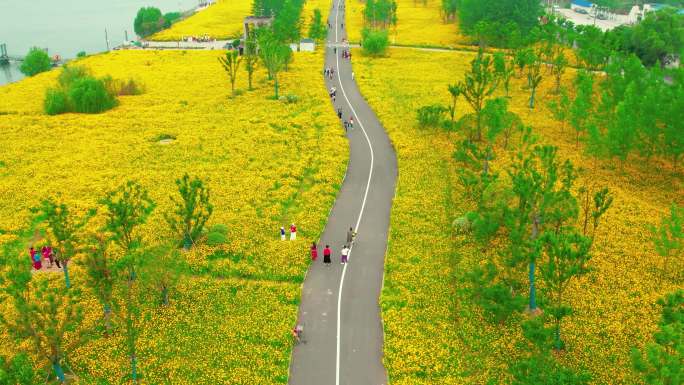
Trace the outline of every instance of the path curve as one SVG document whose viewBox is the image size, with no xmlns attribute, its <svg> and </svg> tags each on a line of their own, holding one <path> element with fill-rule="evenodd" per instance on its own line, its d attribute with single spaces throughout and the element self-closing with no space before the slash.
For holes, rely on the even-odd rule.
<svg viewBox="0 0 684 385">
<path fill-rule="evenodd" d="M 387 385 L 387 376 L 383 364 L 383 331 L 380 314 L 379 298 L 383 280 L 384 258 L 387 247 L 390 213 L 397 176 L 397 163 L 395 153 L 388 137 L 374 113 L 365 101 L 352 77 L 351 63 L 342 57 L 339 45 L 346 36 L 343 0 L 335 0 L 328 21 L 335 27 L 329 30 L 325 66 L 335 68 L 335 77 L 325 80 L 327 88 L 334 87 L 338 90 L 334 110 L 342 109 L 344 120 L 354 117 L 354 129 L 347 133 L 350 149 L 350 158 L 346 176 L 319 243 L 319 256 L 327 243 L 333 250 L 333 266 L 324 266 L 321 259 L 311 265 L 304 283 L 298 322 L 304 326 L 303 338 L 306 342 L 294 346 L 292 355 L 289 381 L 290 385 Z M 358 234 L 347 265 L 340 265 L 339 252 L 346 240 L 346 231 L 354 226 Z"/>
</svg>

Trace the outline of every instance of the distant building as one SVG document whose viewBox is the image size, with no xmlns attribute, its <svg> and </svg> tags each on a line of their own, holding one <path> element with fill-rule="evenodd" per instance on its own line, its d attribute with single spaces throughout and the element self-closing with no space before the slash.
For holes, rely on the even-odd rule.
<svg viewBox="0 0 684 385">
<path fill-rule="evenodd" d="M 584 0 L 572 0 L 571 3 L 571 10 L 575 11 L 575 12 L 587 14 L 591 13 L 594 7 L 594 4 L 588 1 Z"/>
<path fill-rule="evenodd" d="M 313 39 L 305 38 L 300 41 L 299 48 L 301 52 L 314 52 L 315 50 L 315 42 Z"/>
<path fill-rule="evenodd" d="M 639 22 L 644 19 L 647 13 L 661 10 L 670 7 L 669 5 L 657 3 L 648 3 L 643 5 L 643 8 L 640 8 L 637 4 L 632 7 L 628 16 L 628 23 L 635 24 Z M 680 14 L 684 14 L 684 10 L 679 10 L 678 13 Z"/>
</svg>

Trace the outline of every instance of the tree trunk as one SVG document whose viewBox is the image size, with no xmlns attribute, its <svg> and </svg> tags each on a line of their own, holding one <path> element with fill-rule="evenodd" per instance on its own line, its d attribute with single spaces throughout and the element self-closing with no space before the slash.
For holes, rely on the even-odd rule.
<svg viewBox="0 0 684 385">
<path fill-rule="evenodd" d="M 531 92 L 531 94 L 529 102 L 529 107 L 530 109 L 534 109 L 534 103 L 535 97 L 536 87 L 532 87 Z"/>
<path fill-rule="evenodd" d="M 68 290 L 70 287 L 70 280 L 68 270 L 68 260 L 64 260 L 63 263 L 63 269 L 65 280 L 65 285 Z"/>
<path fill-rule="evenodd" d="M 131 376 L 132 382 L 133 384 L 137 384 L 137 360 L 135 352 L 134 351 L 131 355 Z"/>
<path fill-rule="evenodd" d="M 112 312 L 111 307 L 107 304 L 104 305 L 103 313 L 104 311 L 103 317 L 105 325 L 105 329 L 108 334 L 111 330 L 112 328 L 111 321 L 111 316 Z"/>
<path fill-rule="evenodd" d="M 279 97 L 278 93 L 279 89 L 278 78 L 276 73 L 274 76 L 274 84 L 275 98 L 277 101 Z"/>
<path fill-rule="evenodd" d="M 52 363 L 54 373 L 59 382 L 65 382 L 65 377 L 63 369 L 58 361 Z"/>
<path fill-rule="evenodd" d="M 162 303 L 165 307 L 166 306 L 169 304 L 169 292 L 168 287 L 164 285 L 163 287 L 162 285 L 161 295 L 162 293 Z"/>
<path fill-rule="evenodd" d="M 529 288 L 530 292 L 529 297 L 529 308 L 530 312 L 534 312 L 537 308 L 536 301 L 535 275 L 535 262 L 531 261 L 529 265 Z"/>
</svg>

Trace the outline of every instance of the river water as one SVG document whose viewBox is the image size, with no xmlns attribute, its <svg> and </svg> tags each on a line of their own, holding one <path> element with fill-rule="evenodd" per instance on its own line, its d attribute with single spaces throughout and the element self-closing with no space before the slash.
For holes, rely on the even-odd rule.
<svg viewBox="0 0 684 385">
<path fill-rule="evenodd" d="M 106 28 L 110 47 L 118 46 L 124 41 L 126 30 L 130 40 L 134 40 L 133 21 L 139 8 L 145 6 L 154 6 L 160 9 L 163 13 L 190 9 L 198 5 L 199 0 L 0 0 L 0 44 L 6 43 L 9 55 L 24 56 L 32 46 L 47 48 L 50 55 L 58 54 L 64 58 L 74 58 L 79 51 L 84 51 L 89 54 L 106 51 L 107 45 L 105 34 Z M 8 66 L 0 66 L 0 85 L 19 80 L 24 76 L 18 70 L 19 63 L 13 63 Z"/>
</svg>

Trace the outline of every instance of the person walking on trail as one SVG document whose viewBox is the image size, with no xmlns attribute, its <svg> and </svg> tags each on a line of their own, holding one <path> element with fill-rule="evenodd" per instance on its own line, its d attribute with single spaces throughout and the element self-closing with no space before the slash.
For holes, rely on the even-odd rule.
<svg viewBox="0 0 684 385">
<path fill-rule="evenodd" d="M 30 257 L 34 268 L 39 271 L 42 267 L 40 254 L 36 251 L 32 245 L 29 250 Z"/>
<path fill-rule="evenodd" d="M 42 258 L 47 263 L 49 263 L 49 267 L 52 267 L 53 263 L 50 247 L 48 246 L 44 246 L 41 248 L 41 252 Z"/>
<path fill-rule="evenodd" d="M 353 116 L 350 116 L 349 125 L 352 130 L 353 130 L 354 126 L 354 121 Z"/>
<path fill-rule="evenodd" d="M 348 122 L 345 120 L 343 124 L 344 126 L 345 132 L 348 132 Z"/>
<path fill-rule="evenodd" d="M 330 266 L 331 262 L 331 256 L 332 252 L 328 244 L 326 246 L 323 252 L 324 259 L 323 261 L 326 266 Z"/>
<path fill-rule="evenodd" d="M 291 241 L 296 240 L 297 229 L 294 223 L 292 223 L 290 227 L 290 239 Z"/>
<path fill-rule="evenodd" d="M 356 234 L 353 229 L 354 228 L 350 227 L 347 233 L 346 240 L 347 244 L 351 245 L 354 242 Z"/>
<path fill-rule="evenodd" d="M 354 80 L 354 73 L 352 70 L 351 75 L 351 79 Z"/>
<path fill-rule="evenodd" d="M 341 108 L 338 108 L 337 110 L 337 114 L 339 119 L 342 119 L 342 114 L 343 116 Z"/>
<path fill-rule="evenodd" d="M 318 255 L 317 250 L 317 246 L 315 242 L 313 242 L 310 250 L 311 256 L 312 261 L 316 262 Z"/>
<path fill-rule="evenodd" d="M 345 264 L 348 262 L 348 258 L 350 250 L 348 246 L 346 245 L 344 245 L 341 251 L 341 264 Z"/>
<path fill-rule="evenodd" d="M 285 228 L 282 226 L 281 225 L 280 231 L 281 241 L 285 241 L 286 239 L 286 235 Z"/>
</svg>

